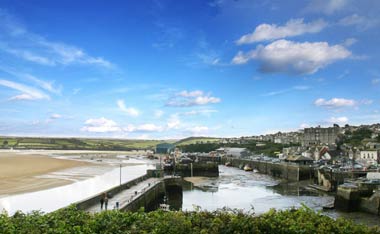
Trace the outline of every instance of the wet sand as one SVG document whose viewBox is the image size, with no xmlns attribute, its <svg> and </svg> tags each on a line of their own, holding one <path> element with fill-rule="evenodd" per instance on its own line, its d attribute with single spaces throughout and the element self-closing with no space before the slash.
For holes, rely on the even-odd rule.
<svg viewBox="0 0 380 234">
<path fill-rule="evenodd" d="M 64 185 L 72 183 L 72 181 L 60 179 L 42 178 L 37 177 L 43 175 L 50 173 L 76 167 L 88 166 L 92 163 L 70 160 L 53 158 L 38 152 L 18 152 L 2 151 L 0 154 L 0 196 L 4 196 L 12 194 L 29 192 L 41 190 Z"/>
</svg>

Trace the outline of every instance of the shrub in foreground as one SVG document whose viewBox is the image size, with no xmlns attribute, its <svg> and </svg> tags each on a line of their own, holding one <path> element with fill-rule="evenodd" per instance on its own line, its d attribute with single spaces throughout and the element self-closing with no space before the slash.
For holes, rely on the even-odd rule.
<svg viewBox="0 0 380 234">
<path fill-rule="evenodd" d="M 295 209 L 280 211 L 272 210 L 264 214 L 259 216 L 235 210 L 222 210 L 211 212 L 203 211 L 199 210 L 194 212 L 171 212 L 157 211 L 146 213 L 142 211 L 136 212 L 129 212 L 109 211 L 93 214 L 78 210 L 73 206 L 69 208 L 46 214 L 39 212 L 34 212 L 27 214 L 19 212 L 10 217 L 5 213 L 0 214 L 0 233 L 14 234 L 65 233 L 107 233 L 111 234 L 124 233 L 153 233 L 172 234 L 183 233 L 187 234 L 194 233 L 319 233 L 323 234 L 328 233 L 380 233 L 379 227 L 369 227 L 362 225 L 357 225 L 350 221 L 342 219 L 334 220 L 328 217 L 315 212 L 305 207 L 299 209 Z"/>
</svg>

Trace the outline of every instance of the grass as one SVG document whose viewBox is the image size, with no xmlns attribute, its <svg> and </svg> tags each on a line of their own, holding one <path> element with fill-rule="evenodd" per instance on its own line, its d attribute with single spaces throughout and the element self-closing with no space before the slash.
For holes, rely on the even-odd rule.
<svg viewBox="0 0 380 234">
<path fill-rule="evenodd" d="M 176 146 L 180 146 L 193 144 L 202 143 L 210 143 L 219 142 L 220 140 L 220 138 L 204 137 L 189 137 L 176 142 Z"/>
</svg>

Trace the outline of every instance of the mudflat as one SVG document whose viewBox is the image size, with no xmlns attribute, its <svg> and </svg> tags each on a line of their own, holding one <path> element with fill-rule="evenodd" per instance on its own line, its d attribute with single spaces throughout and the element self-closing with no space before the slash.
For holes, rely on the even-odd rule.
<svg viewBox="0 0 380 234">
<path fill-rule="evenodd" d="M 92 165 L 91 163 L 72 160 L 60 159 L 50 157 L 46 155 L 40 154 L 33 152 L 29 154 L 14 152 L 0 152 L 0 196 L 41 190 L 54 187 L 60 186 L 71 183 L 72 181 L 60 179 L 43 178 L 39 178 L 36 176 L 44 175 L 53 172 L 76 167 Z"/>
</svg>

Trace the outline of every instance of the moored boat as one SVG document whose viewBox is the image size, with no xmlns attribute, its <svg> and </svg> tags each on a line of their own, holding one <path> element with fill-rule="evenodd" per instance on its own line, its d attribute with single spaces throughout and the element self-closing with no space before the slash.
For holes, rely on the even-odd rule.
<svg viewBox="0 0 380 234">
<path fill-rule="evenodd" d="M 253 171 L 253 169 L 250 165 L 246 164 L 243 169 L 245 170 L 243 171 Z"/>
</svg>

